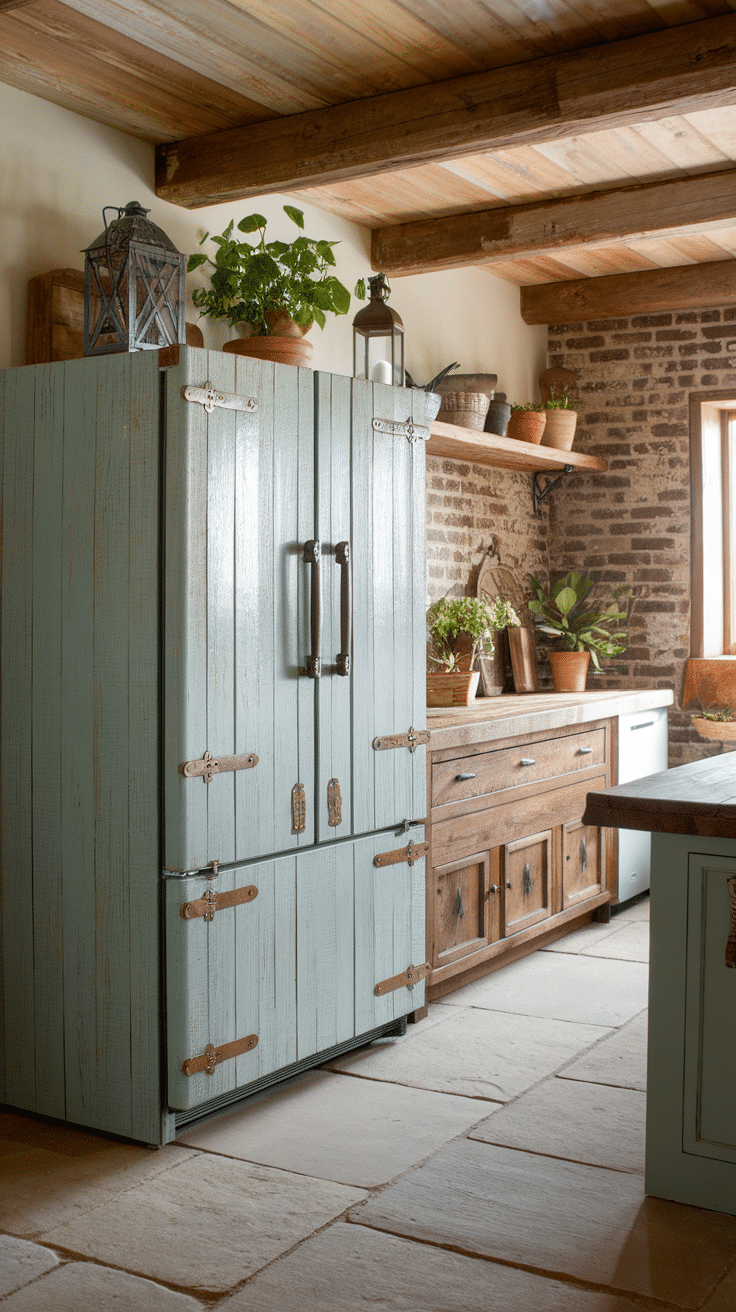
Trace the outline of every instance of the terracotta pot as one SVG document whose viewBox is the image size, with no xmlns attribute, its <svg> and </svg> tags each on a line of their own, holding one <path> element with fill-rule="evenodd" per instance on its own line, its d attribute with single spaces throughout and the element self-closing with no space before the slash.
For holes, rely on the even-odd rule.
<svg viewBox="0 0 736 1312">
<path fill-rule="evenodd" d="M 571 450 L 573 443 L 577 421 L 577 412 L 569 409 L 550 409 L 546 412 L 546 422 L 542 440 L 542 445 L 562 450 Z"/>
<path fill-rule="evenodd" d="M 590 651 L 563 651 L 549 653 L 548 658 L 551 664 L 555 691 L 560 692 L 581 692 L 585 690 L 587 673 L 590 657 Z"/>
<path fill-rule="evenodd" d="M 427 707 L 472 706 L 476 697 L 479 679 L 479 671 L 472 672 L 427 674 Z"/>
<path fill-rule="evenodd" d="M 224 344 L 223 352 L 253 357 L 274 362 L 295 365 L 308 368 L 312 368 L 313 345 L 301 338 L 273 336 L 261 336 L 239 337 Z"/>
<path fill-rule="evenodd" d="M 545 427 L 547 415 L 547 411 L 512 411 L 510 417 L 507 430 L 508 437 L 537 444 L 541 442 Z"/>
</svg>

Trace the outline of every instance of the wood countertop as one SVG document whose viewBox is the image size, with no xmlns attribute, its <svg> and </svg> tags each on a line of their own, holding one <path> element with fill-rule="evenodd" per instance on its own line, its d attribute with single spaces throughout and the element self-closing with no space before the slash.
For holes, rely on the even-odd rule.
<svg viewBox="0 0 736 1312">
<path fill-rule="evenodd" d="M 549 729 L 556 729 L 601 719 L 670 705 L 673 701 L 673 692 L 661 689 L 641 689 L 628 691 L 614 690 L 561 694 L 556 693 L 508 694 L 491 698 L 477 698 L 474 707 L 432 708 L 427 709 L 427 727 L 430 732 L 430 747 L 437 749 L 466 746 Z"/>
<path fill-rule="evenodd" d="M 643 830 L 653 832 L 723 838 L 736 838 L 736 754 L 730 753 L 686 764 L 627 784 L 588 794 L 583 823 L 597 826 Z"/>
</svg>

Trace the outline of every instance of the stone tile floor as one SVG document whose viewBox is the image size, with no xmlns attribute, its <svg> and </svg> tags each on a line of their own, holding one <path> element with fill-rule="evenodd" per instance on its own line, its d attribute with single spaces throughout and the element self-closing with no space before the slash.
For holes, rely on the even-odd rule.
<svg viewBox="0 0 736 1312">
<path fill-rule="evenodd" d="M 648 900 L 626 907 L 606 925 L 594 924 L 447 997 L 404 1037 L 359 1050 L 187 1135 L 158 1152 L 7 1112 L 0 1116 L 0 1306 L 4 1312 L 193 1312 L 209 1307 L 234 1312 L 601 1312 L 736 1310 L 736 1218 L 646 1198 L 643 1189 Z"/>
</svg>

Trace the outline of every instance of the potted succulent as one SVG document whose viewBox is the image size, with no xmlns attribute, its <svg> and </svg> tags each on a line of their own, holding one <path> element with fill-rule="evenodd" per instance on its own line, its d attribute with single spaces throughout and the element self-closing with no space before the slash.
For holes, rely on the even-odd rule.
<svg viewBox="0 0 736 1312">
<path fill-rule="evenodd" d="M 427 613 L 430 663 L 442 666 L 442 672 L 427 672 L 427 706 L 473 705 L 479 681 L 478 658 L 481 654 L 492 655 L 494 650 L 493 632 L 521 623 L 509 601 L 498 597 L 491 603 L 476 597 L 465 596 L 456 598 L 444 597 L 430 607 Z"/>
<path fill-rule="evenodd" d="M 571 450 L 573 443 L 577 421 L 577 412 L 571 406 L 571 400 L 568 387 L 558 389 L 552 384 L 549 397 L 544 404 L 546 415 L 546 421 L 542 438 L 543 445 L 562 450 Z"/>
<path fill-rule="evenodd" d="M 512 403 L 510 416 L 507 429 L 507 436 L 515 439 L 540 444 L 546 425 L 547 413 L 542 403 Z"/>
<path fill-rule="evenodd" d="M 187 266 L 188 273 L 208 264 L 209 287 L 196 287 L 191 298 L 201 315 L 224 321 L 244 335 L 225 345 L 224 350 L 283 362 L 309 364 L 313 353 L 312 345 L 301 340 L 315 321 L 323 329 L 326 313 L 346 314 L 350 305 L 350 294 L 331 271 L 335 265 L 334 242 L 298 236 L 292 243 L 265 240 L 267 221 L 263 215 L 251 214 L 236 224 L 239 232 L 259 235 L 252 243 L 233 236 L 234 221 L 230 222 L 222 234 L 211 237 L 216 248 L 214 260 L 205 253 L 191 254 Z M 303 211 L 284 204 L 284 212 L 300 230 L 304 228 Z M 210 236 L 205 232 L 200 245 Z"/>
<path fill-rule="evenodd" d="M 712 740 L 723 741 L 736 739 L 736 708 L 728 706 L 712 707 L 692 716 L 692 722 L 699 735 Z"/>
<path fill-rule="evenodd" d="M 594 581 L 583 574 L 572 571 L 562 578 L 545 586 L 534 578 L 530 578 L 534 596 L 527 602 L 538 630 L 562 641 L 562 651 L 549 653 L 555 690 L 559 692 L 576 692 L 584 690 L 589 661 L 596 673 L 601 673 L 600 656 L 611 658 L 626 651 L 625 630 L 631 603 L 631 589 L 625 585 L 613 586 L 603 597 L 593 598 Z"/>
</svg>

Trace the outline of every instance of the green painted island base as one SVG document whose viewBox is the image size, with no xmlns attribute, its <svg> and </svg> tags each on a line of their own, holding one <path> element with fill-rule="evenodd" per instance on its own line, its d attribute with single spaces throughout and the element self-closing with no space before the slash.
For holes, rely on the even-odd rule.
<svg viewBox="0 0 736 1312">
<path fill-rule="evenodd" d="M 652 837 L 650 994 L 645 1191 L 649 1195 L 736 1215 L 736 969 L 726 966 L 726 949 L 732 925 L 728 881 L 736 876 L 736 839 L 654 833 Z"/>
</svg>

